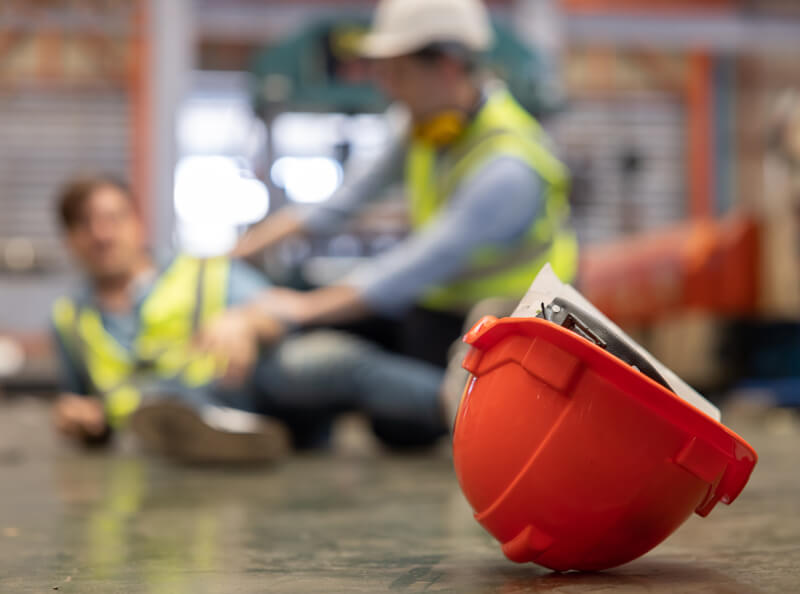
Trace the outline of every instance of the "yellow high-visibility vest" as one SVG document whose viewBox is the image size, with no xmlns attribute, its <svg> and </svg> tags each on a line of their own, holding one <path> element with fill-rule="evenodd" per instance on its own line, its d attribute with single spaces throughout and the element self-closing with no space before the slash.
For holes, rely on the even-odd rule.
<svg viewBox="0 0 800 594">
<path fill-rule="evenodd" d="M 544 204 L 528 232 L 513 246 L 484 247 L 472 254 L 469 266 L 463 274 L 445 285 L 433 288 L 421 299 L 421 306 L 444 311 L 464 311 L 482 299 L 493 297 L 521 298 L 542 266 L 549 261 L 557 275 L 565 282 L 572 281 L 577 271 L 578 249 L 576 237 L 568 225 L 569 214 L 568 195 L 569 183 L 567 170 L 546 147 L 547 139 L 537 121 L 518 104 L 507 90 L 500 88 L 491 92 L 476 116 L 454 143 L 438 154 L 435 146 L 418 139 L 413 141 L 406 162 L 406 185 L 409 196 L 412 227 L 419 230 L 441 212 L 449 198 L 459 186 L 491 159 L 500 156 L 512 156 L 525 162 L 540 176 L 546 187 Z"/>
<path fill-rule="evenodd" d="M 72 355 L 85 369 L 95 394 L 103 397 L 109 424 L 119 426 L 138 406 L 141 400 L 138 384 L 143 380 L 176 379 L 186 386 L 197 387 L 211 383 L 223 373 L 225 362 L 208 355 L 197 354 L 190 343 L 199 325 L 226 308 L 230 262 L 227 258 L 199 259 L 181 254 L 166 270 L 140 307 L 139 331 L 132 349 L 126 349 L 104 329 L 100 312 L 90 305 L 80 305 L 64 296 L 53 305 L 52 317 L 55 328 Z"/>
</svg>

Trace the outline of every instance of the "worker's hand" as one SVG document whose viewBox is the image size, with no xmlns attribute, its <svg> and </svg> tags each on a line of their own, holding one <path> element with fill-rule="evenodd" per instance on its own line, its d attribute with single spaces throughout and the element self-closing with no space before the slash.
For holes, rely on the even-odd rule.
<svg viewBox="0 0 800 594">
<path fill-rule="evenodd" d="M 281 338 L 285 332 L 283 325 L 274 320 L 245 308 L 229 310 L 211 319 L 199 332 L 195 338 L 195 345 L 200 350 L 218 357 L 227 363 L 223 380 L 229 384 L 240 384 L 245 381 L 254 366 L 258 356 L 259 343 L 269 344 Z"/>
<path fill-rule="evenodd" d="M 53 421 L 56 429 L 64 436 L 85 441 L 101 438 L 108 430 L 102 402 L 97 398 L 81 396 L 68 393 L 59 395 L 53 408 Z"/>
<path fill-rule="evenodd" d="M 225 383 L 235 385 L 243 383 L 255 363 L 258 353 L 258 340 L 255 331 L 244 312 L 237 310 L 228 310 L 210 320 L 199 332 L 195 338 L 196 347 L 203 352 L 213 355 L 226 362 L 225 374 L 223 378 Z"/>
<path fill-rule="evenodd" d="M 291 326 L 305 326 L 317 324 L 334 324 L 350 322 L 362 318 L 369 313 L 369 308 L 356 288 L 343 285 L 336 285 L 305 292 L 300 292 L 284 288 L 271 288 L 253 305 L 263 314 L 282 321 Z"/>
<path fill-rule="evenodd" d="M 309 322 L 315 313 L 314 308 L 316 290 L 308 293 L 285 288 L 275 287 L 268 290 L 258 304 L 259 311 L 264 315 L 283 320 L 292 325 L 300 326 Z"/>
<path fill-rule="evenodd" d="M 299 218 L 290 211 L 284 210 L 273 215 L 248 230 L 239 241 L 231 254 L 234 257 L 246 257 L 256 253 L 263 249 L 272 247 L 287 238 L 302 232 L 304 228 Z"/>
</svg>

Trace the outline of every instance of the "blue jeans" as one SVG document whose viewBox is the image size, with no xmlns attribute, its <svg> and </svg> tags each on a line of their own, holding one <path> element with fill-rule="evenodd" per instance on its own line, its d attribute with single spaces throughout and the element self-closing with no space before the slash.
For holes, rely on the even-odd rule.
<svg viewBox="0 0 800 594">
<path fill-rule="evenodd" d="M 285 421 L 293 432 L 297 447 L 316 447 L 324 444 L 329 436 L 331 422 L 337 414 L 348 411 L 359 411 L 368 417 L 377 436 L 390 447 L 420 447 L 429 445 L 447 432 L 439 395 L 445 370 L 427 363 L 387 352 L 371 343 L 344 333 L 330 330 L 319 330 L 291 335 L 262 353 L 254 372 L 250 391 L 219 392 L 219 398 L 228 405 L 274 416 Z"/>
</svg>

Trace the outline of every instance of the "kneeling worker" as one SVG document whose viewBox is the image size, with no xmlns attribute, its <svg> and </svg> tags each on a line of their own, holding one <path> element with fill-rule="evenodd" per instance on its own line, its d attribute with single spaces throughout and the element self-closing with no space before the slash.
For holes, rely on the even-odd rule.
<svg viewBox="0 0 800 594">
<path fill-rule="evenodd" d="M 412 233 L 405 241 L 361 266 L 336 284 L 303 294 L 283 289 L 269 292 L 260 302 L 263 313 L 299 326 L 348 322 L 373 315 L 404 316 L 404 333 L 410 340 L 398 350 L 444 367 L 449 345 L 460 335 L 467 311 L 486 298 L 504 297 L 518 302 L 544 263 L 549 261 L 562 281 L 571 282 L 577 266 L 577 243 L 569 226 L 568 177 L 565 167 L 556 159 L 539 124 L 498 81 L 487 81 L 479 67 L 480 55 L 491 46 L 493 33 L 488 14 L 479 0 L 382 0 L 377 7 L 373 27 L 363 41 L 363 55 L 373 59 L 380 85 L 389 97 L 406 107 L 411 117 L 410 130 L 382 155 L 375 167 L 359 179 L 347 181 L 336 195 L 309 211 L 287 209 L 269 217 L 244 237 L 235 253 L 243 256 L 274 245 L 294 233 L 336 226 L 377 194 L 395 172 L 404 170 Z"/>
</svg>

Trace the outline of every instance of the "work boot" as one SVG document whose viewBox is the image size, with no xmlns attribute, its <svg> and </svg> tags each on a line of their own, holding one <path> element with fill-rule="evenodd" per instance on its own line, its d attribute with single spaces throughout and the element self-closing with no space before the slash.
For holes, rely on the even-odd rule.
<svg viewBox="0 0 800 594">
<path fill-rule="evenodd" d="M 289 433 L 282 423 L 272 418 L 235 409 L 210 405 L 205 405 L 195 408 L 174 400 L 158 400 L 144 403 L 132 414 L 129 427 L 146 450 L 183 462 L 200 463 L 260 464 L 276 462 L 288 454 L 290 447 Z"/>
</svg>

